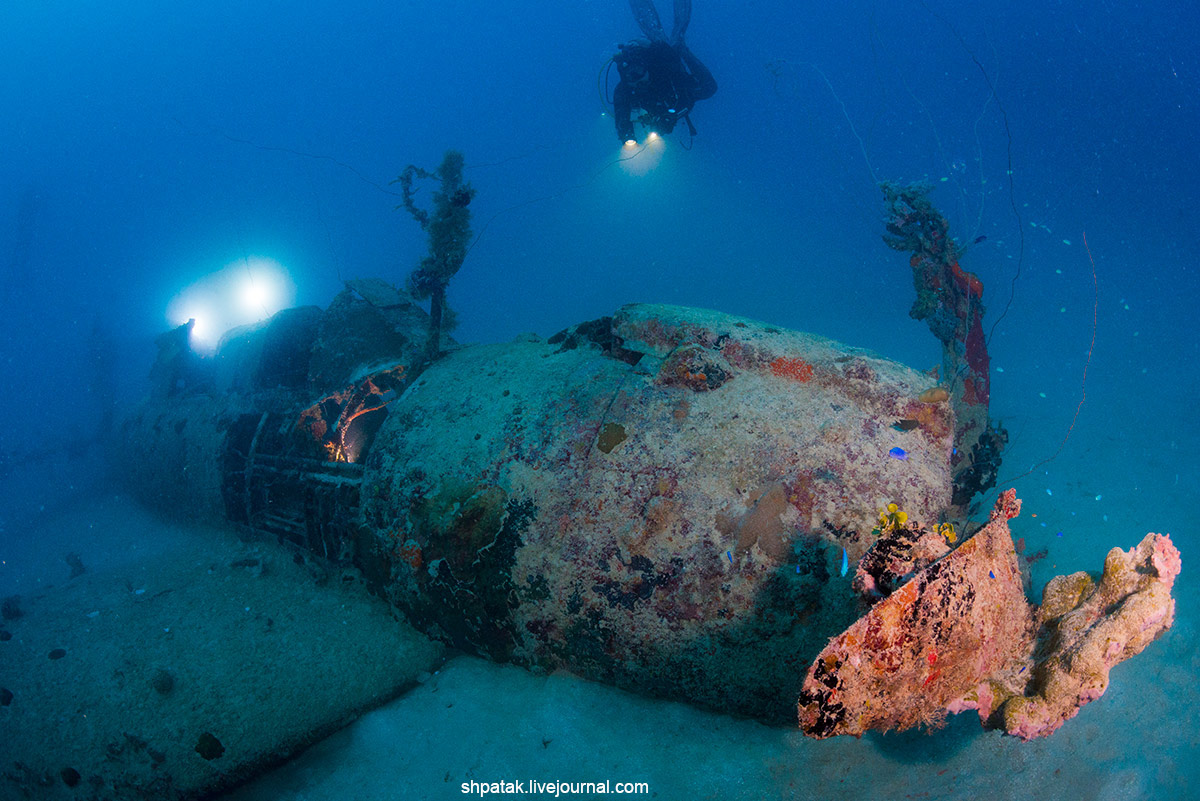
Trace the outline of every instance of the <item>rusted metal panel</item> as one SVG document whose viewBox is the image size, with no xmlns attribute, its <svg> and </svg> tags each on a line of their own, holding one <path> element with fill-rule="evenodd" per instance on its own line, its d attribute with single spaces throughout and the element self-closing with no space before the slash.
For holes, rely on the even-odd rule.
<svg viewBox="0 0 1200 801">
<path fill-rule="evenodd" d="M 917 401 L 932 380 L 906 367 L 825 339 L 714 312 L 659 306 L 630 306 L 607 325 L 568 332 L 558 341 L 475 347 L 449 354 L 426 371 L 393 407 L 367 462 L 363 504 L 366 523 L 391 561 L 389 597 L 423 627 L 462 648 L 527 664 L 569 668 L 590 677 L 767 718 L 782 719 L 798 693 L 799 672 L 821 645 L 857 614 L 848 579 L 838 574 L 844 547 L 854 561 L 870 546 L 877 508 L 892 499 L 936 514 L 949 503 L 953 421 L 949 406 Z"/>
</svg>

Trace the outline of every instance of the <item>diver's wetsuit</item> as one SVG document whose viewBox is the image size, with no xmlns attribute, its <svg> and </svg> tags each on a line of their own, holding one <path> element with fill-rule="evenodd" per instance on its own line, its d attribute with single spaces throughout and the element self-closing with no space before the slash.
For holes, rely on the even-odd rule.
<svg viewBox="0 0 1200 801">
<path fill-rule="evenodd" d="M 688 115 L 695 102 L 712 97 L 718 87 L 710 71 L 691 53 L 683 39 L 691 15 L 691 0 L 675 0 L 674 7 L 675 14 L 672 38 L 668 43 L 652 0 L 630 0 L 635 19 L 650 41 L 623 45 L 615 59 L 621 79 L 614 91 L 614 114 L 618 138 L 623 142 L 634 139 L 633 110 L 638 107 L 646 112 L 645 124 L 651 130 L 664 135 L 670 133 L 679 119 L 686 119 L 691 127 Z"/>
</svg>

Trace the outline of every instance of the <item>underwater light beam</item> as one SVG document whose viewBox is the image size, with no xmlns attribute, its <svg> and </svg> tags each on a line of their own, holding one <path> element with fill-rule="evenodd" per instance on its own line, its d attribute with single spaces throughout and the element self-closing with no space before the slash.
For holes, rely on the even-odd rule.
<svg viewBox="0 0 1200 801">
<path fill-rule="evenodd" d="M 213 351 L 221 337 L 232 328 L 256 323 L 291 305 L 294 301 L 295 287 L 286 270 L 277 261 L 262 257 L 248 257 L 227 265 L 222 269 L 204 276 L 183 289 L 169 302 L 166 312 L 168 322 L 175 327 L 192 318 L 196 321 L 192 331 L 192 346 L 199 351 Z"/>
<path fill-rule="evenodd" d="M 621 149 L 621 156 L 618 160 L 622 168 L 627 174 L 639 176 L 644 175 L 654 169 L 661 163 L 666 147 L 665 140 L 654 131 L 647 135 L 645 142 L 639 147 L 636 142 L 625 142 Z"/>
</svg>

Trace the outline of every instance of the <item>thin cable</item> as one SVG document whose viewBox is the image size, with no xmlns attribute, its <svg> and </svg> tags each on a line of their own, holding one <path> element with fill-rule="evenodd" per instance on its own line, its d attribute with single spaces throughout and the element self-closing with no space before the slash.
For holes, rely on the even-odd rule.
<svg viewBox="0 0 1200 801">
<path fill-rule="evenodd" d="M 1001 483 L 1009 484 L 1027 476 L 1054 459 L 1063 451 L 1073 431 L 1086 398 L 1086 380 L 1093 354 L 1098 323 L 1098 282 L 1095 263 L 1087 241 L 1086 232 L 1082 232 L 1082 237 L 1092 270 L 1093 286 L 1093 321 L 1091 337 L 1082 376 L 1079 401 L 1068 429 L 1055 452 L 1050 456 L 1038 462 L 1025 472 Z"/>
<path fill-rule="evenodd" d="M 844 103 L 840 98 L 832 84 L 826 76 L 814 62 L 809 64 L 821 77 L 840 106 L 844 116 L 852 132 L 859 144 L 865 162 L 876 186 L 880 183 L 870 161 L 864 141 L 857 131 L 848 113 L 848 111 Z"/>
<path fill-rule="evenodd" d="M 333 157 L 323 154 L 311 153 L 278 146 L 263 145 L 251 140 L 235 137 L 221 132 L 219 135 L 231 142 L 242 144 L 261 150 L 271 152 L 279 152 L 311 159 L 328 161 L 352 173 L 362 181 L 388 195 L 398 196 L 401 194 L 388 189 L 369 178 L 352 166 Z"/>
<path fill-rule="evenodd" d="M 1007 157 L 1006 172 L 1009 189 L 1010 208 L 1017 222 L 1019 241 L 1019 249 L 1016 269 L 1010 283 L 1010 294 L 1002 312 L 995 320 L 989 330 L 985 345 L 989 346 L 997 327 L 1007 314 L 1015 298 L 1015 289 L 1022 270 L 1025 248 L 1025 241 L 1022 218 L 1015 202 L 1015 188 L 1012 152 L 1013 140 L 1008 117 L 989 74 L 973 51 L 967 44 L 956 28 L 943 16 L 929 7 L 923 0 L 919 2 L 925 10 L 945 24 L 979 70 L 993 97 L 1001 114 L 1007 141 L 1006 153 Z"/>
</svg>

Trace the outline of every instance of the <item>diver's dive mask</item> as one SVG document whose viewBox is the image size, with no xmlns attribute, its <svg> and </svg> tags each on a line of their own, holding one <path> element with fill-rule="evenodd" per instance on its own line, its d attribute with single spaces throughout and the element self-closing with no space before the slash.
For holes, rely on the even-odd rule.
<svg viewBox="0 0 1200 801">
<path fill-rule="evenodd" d="M 646 56 L 646 49 L 649 43 L 642 40 L 636 40 L 630 43 L 618 45 L 618 52 L 613 58 L 621 80 L 628 83 L 639 83 L 649 78 L 649 71 Z"/>
</svg>

